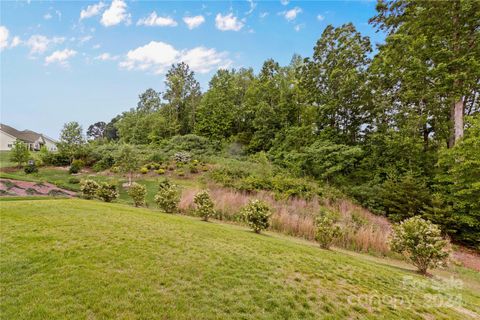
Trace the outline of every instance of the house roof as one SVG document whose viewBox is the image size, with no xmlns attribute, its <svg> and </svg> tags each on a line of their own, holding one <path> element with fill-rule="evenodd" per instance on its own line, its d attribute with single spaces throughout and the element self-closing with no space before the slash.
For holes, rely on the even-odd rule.
<svg viewBox="0 0 480 320">
<path fill-rule="evenodd" d="M 39 139 L 44 140 L 44 139 L 43 135 L 36 132 L 30 130 L 26 130 L 20 131 L 10 126 L 0 123 L 0 130 L 1 130 L 10 135 L 18 139 L 28 143 L 33 143 L 39 140 Z M 49 140 L 53 140 L 51 139 L 49 138 Z"/>
</svg>

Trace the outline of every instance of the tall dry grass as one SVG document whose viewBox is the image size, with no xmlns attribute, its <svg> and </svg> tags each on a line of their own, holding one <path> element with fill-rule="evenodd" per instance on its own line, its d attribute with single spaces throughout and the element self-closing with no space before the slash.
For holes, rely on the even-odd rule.
<svg viewBox="0 0 480 320">
<path fill-rule="evenodd" d="M 296 198 L 285 200 L 277 200 L 268 192 L 247 193 L 211 185 L 209 189 L 215 205 L 216 219 L 231 221 L 241 221 L 240 210 L 252 199 L 260 199 L 268 203 L 272 209 L 270 230 L 310 240 L 315 240 L 315 219 L 321 208 L 338 212 L 342 235 L 336 242 L 336 246 L 351 250 L 381 254 L 387 254 L 389 250 L 387 241 L 391 230 L 390 224 L 386 218 L 376 215 L 346 200 L 332 201 L 316 198 L 309 200 Z M 179 208 L 183 214 L 193 214 L 194 210 L 193 200 L 196 193 L 201 190 L 191 188 L 183 190 Z"/>
</svg>

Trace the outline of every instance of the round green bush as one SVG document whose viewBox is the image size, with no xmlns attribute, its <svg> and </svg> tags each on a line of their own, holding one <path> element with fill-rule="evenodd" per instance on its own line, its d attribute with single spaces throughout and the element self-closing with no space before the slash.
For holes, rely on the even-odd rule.
<svg viewBox="0 0 480 320">
<path fill-rule="evenodd" d="M 84 198 L 88 199 L 92 199 L 96 196 L 99 185 L 96 181 L 88 179 L 86 180 L 82 180 L 81 183 L 80 188 L 81 194 Z"/>
<path fill-rule="evenodd" d="M 99 185 L 99 186 L 96 193 L 96 196 L 106 202 L 111 202 L 117 198 L 118 198 L 118 194 L 119 195 L 117 190 L 116 185 L 105 182 L 104 182 Z"/>
<path fill-rule="evenodd" d="M 444 264 L 449 256 L 448 247 L 448 241 L 442 238 L 440 227 L 418 216 L 409 219 L 405 220 L 399 224 L 394 226 L 392 236 L 390 240 L 391 250 L 402 254 L 408 258 L 421 274 L 427 274 L 428 268 L 435 268 Z"/>
<path fill-rule="evenodd" d="M 178 189 L 175 185 L 171 185 L 168 181 L 160 186 L 159 190 L 156 195 L 154 199 L 158 206 L 158 207 L 168 213 L 175 213 L 178 209 L 178 204 L 180 201 L 180 193 Z"/>
<path fill-rule="evenodd" d="M 321 248 L 329 249 L 335 240 L 339 237 L 341 233 L 341 229 L 337 224 L 337 216 L 335 213 L 328 211 L 322 211 L 318 217 L 317 217 L 315 222 L 316 226 L 315 239 L 319 244 Z"/>
<path fill-rule="evenodd" d="M 256 199 L 250 201 L 248 205 L 242 209 L 242 215 L 246 223 L 252 228 L 255 233 L 259 233 L 263 230 L 267 229 L 269 226 L 269 219 L 271 215 L 270 207 L 263 201 Z"/>
<path fill-rule="evenodd" d="M 194 203 L 196 207 L 196 214 L 201 217 L 204 221 L 208 221 L 209 217 L 213 216 L 215 213 L 214 208 L 214 204 L 212 200 L 208 191 L 204 190 L 196 194 L 194 198 Z"/>
<path fill-rule="evenodd" d="M 140 173 L 143 174 L 147 174 L 149 171 L 150 170 L 146 167 L 142 167 L 140 170 Z"/>
<path fill-rule="evenodd" d="M 37 173 L 38 171 L 38 169 L 36 165 L 34 164 L 29 164 L 25 166 L 24 171 L 27 174 Z"/>
<path fill-rule="evenodd" d="M 165 174 L 165 170 L 163 169 L 158 169 L 154 171 L 156 172 L 154 173 L 160 174 L 158 175 L 162 175 Z"/>
<path fill-rule="evenodd" d="M 84 162 L 81 160 L 74 160 L 71 164 L 69 169 L 69 173 L 71 174 L 75 174 L 79 173 L 84 166 Z"/>
<path fill-rule="evenodd" d="M 137 207 L 145 205 L 145 201 L 147 192 L 147 190 L 145 186 L 134 182 L 129 188 L 128 193 L 128 194 L 132 199 L 134 201 L 134 205 Z"/>
</svg>

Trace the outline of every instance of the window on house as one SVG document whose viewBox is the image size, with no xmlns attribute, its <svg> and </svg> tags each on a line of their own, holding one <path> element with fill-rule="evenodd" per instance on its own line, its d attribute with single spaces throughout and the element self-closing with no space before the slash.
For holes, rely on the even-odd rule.
<svg viewBox="0 0 480 320">
<path fill-rule="evenodd" d="M 12 148 L 13 145 L 11 144 L 7 144 L 8 149 L 9 148 Z"/>
</svg>

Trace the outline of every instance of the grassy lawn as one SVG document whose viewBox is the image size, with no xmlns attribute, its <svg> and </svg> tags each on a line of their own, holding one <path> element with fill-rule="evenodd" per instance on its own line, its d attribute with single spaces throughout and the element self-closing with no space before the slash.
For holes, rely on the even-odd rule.
<svg viewBox="0 0 480 320">
<path fill-rule="evenodd" d="M 16 165 L 16 163 L 11 162 L 10 159 L 10 151 L 0 151 L 0 168 L 8 167 L 12 167 Z"/>
<path fill-rule="evenodd" d="M 465 285 L 449 286 L 447 280 L 452 274 L 439 278 L 423 278 L 400 266 L 392 266 L 362 256 L 322 250 L 308 243 L 270 233 L 258 235 L 238 226 L 203 222 L 189 217 L 169 215 L 157 211 L 76 199 L 60 200 L 1 202 L 1 208 L 0 313 L 3 319 L 308 319 L 330 318 L 411 319 L 416 318 L 445 319 L 463 319 L 474 318 L 480 314 L 480 283 L 470 273 L 456 274 Z M 438 306 L 456 296 L 462 297 L 459 304 Z"/>
</svg>

